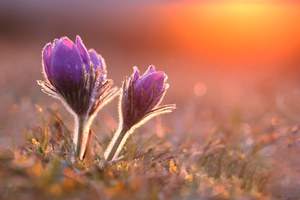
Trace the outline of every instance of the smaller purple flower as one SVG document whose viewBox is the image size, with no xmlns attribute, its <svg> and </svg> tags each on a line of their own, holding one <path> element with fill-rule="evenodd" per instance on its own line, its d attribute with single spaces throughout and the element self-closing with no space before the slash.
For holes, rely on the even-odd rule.
<svg viewBox="0 0 300 200">
<path fill-rule="evenodd" d="M 141 76 L 140 76 L 138 68 L 134 66 L 134 72 L 130 78 L 126 78 L 123 84 L 120 98 L 119 109 L 120 122 L 119 127 L 110 144 L 105 152 L 105 159 L 108 161 L 116 160 L 121 149 L 125 143 L 127 138 L 134 130 L 136 128 L 142 125 L 142 124 L 155 116 L 165 113 L 169 113 L 176 108 L 174 104 L 159 106 L 169 86 L 166 82 L 168 76 L 162 71 L 156 71 L 154 66 L 149 66 L 148 70 Z"/>
<path fill-rule="evenodd" d="M 84 156 L 89 137 L 90 125 L 99 110 L 114 97 L 116 96 L 118 92 L 116 88 L 110 89 L 113 83 L 111 79 L 106 79 L 107 75 L 106 67 L 104 59 L 93 49 L 87 50 L 79 36 L 76 36 L 76 40 L 74 44 L 68 37 L 63 37 L 59 39 L 55 39 L 52 43 L 48 43 L 44 48 L 42 53 L 43 69 L 45 77 L 45 81 L 38 81 L 38 84 L 42 86 L 42 90 L 46 93 L 58 99 L 60 99 L 70 112 L 74 115 L 76 124 L 75 125 L 74 141 L 75 147 L 80 159 Z"/>
<path fill-rule="evenodd" d="M 141 76 L 140 76 L 138 68 L 134 66 L 134 71 L 132 76 L 124 81 L 122 91 L 121 104 L 120 111 L 123 121 L 123 126 L 129 128 L 133 126 L 148 117 L 152 115 L 156 115 L 161 112 L 168 112 L 174 109 L 174 105 L 167 105 L 156 108 L 162 100 L 169 86 L 166 82 L 167 76 L 164 72 L 160 71 L 156 71 L 154 66 L 149 66 L 146 72 Z"/>
</svg>

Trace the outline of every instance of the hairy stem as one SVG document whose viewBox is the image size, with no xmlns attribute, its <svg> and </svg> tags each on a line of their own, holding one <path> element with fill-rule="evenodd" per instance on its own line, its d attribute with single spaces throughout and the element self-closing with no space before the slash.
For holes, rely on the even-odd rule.
<svg viewBox="0 0 300 200">
<path fill-rule="evenodd" d="M 119 154 L 126 142 L 126 141 L 130 135 L 130 129 L 120 126 L 114 135 L 110 143 L 105 151 L 104 156 L 106 161 L 108 162 L 113 161 L 118 158 Z"/>
<path fill-rule="evenodd" d="M 75 127 L 73 141 L 75 148 L 75 156 L 80 159 L 78 160 L 83 160 L 85 156 L 87 149 L 90 137 L 91 131 L 90 133 L 91 118 L 90 120 L 88 116 L 76 116 L 75 119 Z"/>
</svg>

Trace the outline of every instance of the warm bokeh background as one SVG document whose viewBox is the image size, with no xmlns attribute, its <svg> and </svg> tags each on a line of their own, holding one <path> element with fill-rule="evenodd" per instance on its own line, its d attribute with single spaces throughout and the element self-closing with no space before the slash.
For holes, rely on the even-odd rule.
<svg viewBox="0 0 300 200">
<path fill-rule="evenodd" d="M 171 87 L 164 102 L 177 103 L 179 113 L 186 102 L 191 101 L 199 102 L 204 101 L 223 108 L 237 108 L 242 106 L 252 111 L 258 110 L 263 106 L 262 101 L 270 101 L 271 105 L 281 92 L 298 91 L 299 87 L 298 77 L 300 73 L 300 5 L 296 1 L 271 1 L 223 0 L 195 2 L 191 1 L 169 1 L 148 3 L 138 1 L 129 3 L 106 3 L 94 1 L 87 1 L 83 4 L 78 1 L 42 1 L 34 0 L 26 2 L 13 0 L 0 2 L 0 94 L 0 133 L 8 132 L 12 135 L 18 135 L 21 126 L 30 121 L 32 111 L 27 109 L 28 105 L 38 104 L 45 107 L 56 101 L 41 93 L 36 81 L 42 78 L 41 69 L 41 51 L 44 45 L 58 37 L 67 36 L 74 40 L 76 34 L 80 35 L 88 48 L 94 48 L 105 57 L 108 67 L 110 78 L 114 79 L 116 85 L 120 87 L 123 76 L 132 74 L 132 66 L 136 65 L 140 67 L 142 72 L 148 65 L 153 64 L 160 70 L 164 70 L 169 76 Z M 24 124 L 19 126 L 19 121 Z"/>
</svg>

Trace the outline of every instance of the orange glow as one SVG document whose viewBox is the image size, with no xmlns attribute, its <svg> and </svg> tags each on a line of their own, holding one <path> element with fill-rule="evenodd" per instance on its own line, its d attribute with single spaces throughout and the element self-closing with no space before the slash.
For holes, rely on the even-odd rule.
<svg viewBox="0 0 300 200">
<path fill-rule="evenodd" d="M 189 54 L 194 55 L 204 62 L 218 66 L 230 67 L 251 66 L 269 66 L 286 64 L 300 48 L 300 5 L 284 4 L 257 4 L 241 3 L 219 4 L 215 3 L 213 4 L 178 4 L 173 6 L 166 15 L 171 22 L 170 27 L 177 41 Z"/>
<path fill-rule="evenodd" d="M 195 95 L 200 96 L 204 96 L 207 92 L 207 88 L 206 84 L 202 82 L 199 82 L 195 84 L 194 87 L 194 91 Z"/>
</svg>

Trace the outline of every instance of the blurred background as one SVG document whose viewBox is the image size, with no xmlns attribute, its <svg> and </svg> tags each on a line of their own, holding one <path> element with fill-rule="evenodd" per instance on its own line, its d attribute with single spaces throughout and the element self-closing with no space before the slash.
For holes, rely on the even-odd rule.
<svg viewBox="0 0 300 200">
<path fill-rule="evenodd" d="M 177 104 L 178 108 L 176 112 L 180 113 L 184 109 L 198 112 L 192 108 L 185 108 L 188 102 L 199 104 L 203 102 L 214 107 L 216 113 L 221 109 L 237 109 L 241 107 L 247 111 L 257 113 L 264 112 L 275 102 L 277 97 L 290 92 L 298 99 L 300 68 L 300 5 L 295 1 L 241 0 L 192 1 L 131 1 L 118 3 L 113 1 L 109 3 L 100 1 L 60 1 L 56 0 L 48 1 L 33 0 L 29 1 L 13 0 L 9 1 L 0 1 L 0 111 L 0 134 L 18 136 L 23 127 L 34 121 L 35 115 L 31 108 L 37 105 L 44 107 L 62 107 L 60 103 L 42 93 L 35 81 L 43 78 L 41 71 L 41 51 L 45 44 L 65 35 L 74 40 L 77 34 L 81 36 L 87 48 L 93 48 L 105 58 L 108 68 L 108 76 L 114 80 L 116 86 L 120 86 L 124 76 L 129 76 L 132 72 L 132 66 L 138 66 L 143 72 L 151 64 L 155 65 L 157 69 L 165 71 L 169 77 L 170 88 L 164 102 Z M 117 120 L 116 100 L 106 109 L 113 109 L 113 116 Z M 198 109 L 205 110 L 205 106 Z"/>
</svg>

